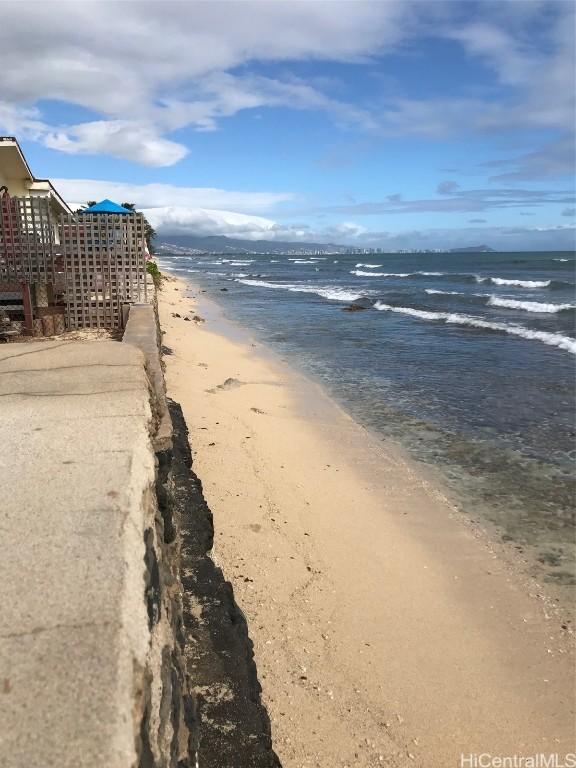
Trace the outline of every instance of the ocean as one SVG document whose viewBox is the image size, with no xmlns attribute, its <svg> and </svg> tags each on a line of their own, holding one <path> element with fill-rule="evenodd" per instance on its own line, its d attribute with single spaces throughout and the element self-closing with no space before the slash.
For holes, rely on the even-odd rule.
<svg viewBox="0 0 576 768">
<path fill-rule="evenodd" d="M 575 584 L 574 502 L 575 432 L 574 367 L 576 351 L 575 253 L 452 253 L 297 256 L 281 255 L 215 256 L 190 254 L 185 248 L 164 246 L 158 256 L 160 266 L 198 284 L 222 306 L 224 313 L 320 383 L 361 424 L 401 445 L 415 460 L 434 466 L 454 503 L 473 519 L 491 522 L 501 538 L 530 556 L 533 574 L 560 585 Z"/>
</svg>

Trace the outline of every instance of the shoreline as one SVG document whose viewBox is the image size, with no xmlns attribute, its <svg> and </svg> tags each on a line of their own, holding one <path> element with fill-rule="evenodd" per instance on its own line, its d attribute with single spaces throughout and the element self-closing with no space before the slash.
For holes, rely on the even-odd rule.
<svg viewBox="0 0 576 768">
<path fill-rule="evenodd" d="M 185 295 L 193 285 L 173 277 L 158 295 L 164 344 L 173 351 L 165 357 L 168 393 L 181 404 L 190 432 L 195 468 L 214 516 L 216 530 L 214 556 L 233 585 L 237 600 L 246 615 L 266 704 L 272 721 L 274 746 L 284 766 L 319 765 L 420 765 L 428 767 L 456 765 L 460 753 L 529 754 L 535 751 L 570 751 L 573 737 L 570 632 L 561 629 L 560 615 L 553 602 L 525 591 L 529 580 L 520 578 L 474 525 L 464 525 L 445 497 L 401 453 L 360 426 L 316 386 L 274 359 L 273 353 L 243 336 L 227 337 L 210 313 L 206 323 L 184 322 L 183 316 L 205 311 Z"/>
<path fill-rule="evenodd" d="M 369 443 L 375 448 L 377 461 L 379 448 L 385 446 L 407 464 L 420 479 L 431 486 L 432 492 L 440 495 L 448 508 L 448 515 L 470 529 L 478 540 L 507 565 L 513 578 L 521 581 L 526 592 L 533 593 L 547 602 L 549 609 L 559 611 L 563 621 L 568 619 L 576 626 L 576 585 L 546 579 L 547 573 L 538 560 L 538 547 L 534 542 L 513 538 L 497 523 L 481 512 L 470 513 L 456 491 L 447 486 L 440 467 L 416 458 L 400 440 L 381 434 L 376 428 L 361 422 L 319 381 L 298 365 L 297 361 L 287 359 L 247 328 L 227 316 L 223 306 L 198 284 L 177 274 L 169 273 L 171 277 L 187 286 L 188 293 L 193 294 L 203 318 L 209 322 L 212 331 L 234 341 L 251 347 L 252 353 L 278 369 L 284 377 L 288 377 L 294 394 L 298 411 L 314 419 L 329 422 L 344 420 L 354 425 L 353 437 L 363 434 L 355 448 L 364 447 Z M 367 461 L 366 451 L 358 470 L 365 472 L 366 482 L 371 483 L 374 477 L 373 462 Z M 317 409 L 309 409 L 309 401 L 313 402 Z M 320 407 L 322 415 L 317 412 Z"/>
</svg>

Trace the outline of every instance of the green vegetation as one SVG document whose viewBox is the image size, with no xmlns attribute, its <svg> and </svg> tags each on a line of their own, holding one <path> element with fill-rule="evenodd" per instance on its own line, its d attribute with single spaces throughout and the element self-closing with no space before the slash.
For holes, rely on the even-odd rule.
<svg viewBox="0 0 576 768">
<path fill-rule="evenodd" d="M 163 278 L 162 274 L 158 268 L 158 265 L 153 261 L 148 261 L 146 265 L 146 270 L 152 277 L 156 289 L 160 289 L 161 283 Z"/>
<path fill-rule="evenodd" d="M 152 226 L 144 216 L 145 228 L 145 236 L 149 253 L 152 255 L 154 252 L 153 241 L 157 234 Z M 124 202 L 120 204 L 126 208 L 130 210 L 136 211 L 135 204 L 131 203 Z"/>
</svg>

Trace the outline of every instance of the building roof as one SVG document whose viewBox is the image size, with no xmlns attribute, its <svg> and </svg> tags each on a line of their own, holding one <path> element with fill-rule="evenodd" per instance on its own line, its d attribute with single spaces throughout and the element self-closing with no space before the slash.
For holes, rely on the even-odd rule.
<svg viewBox="0 0 576 768">
<path fill-rule="evenodd" d="M 34 179 L 30 186 L 30 192 L 32 193 L 37 190 L 42 190 L 45 188 L 41 185 L 47 185 L 52 193 L 53 197 L 57 200 L 58 204 L 67 212 L 65 213 L 70 213 L 71 209 L 65 201 L 61 196 L 52 183 L 49 179 Z"/>
<path fill-rule="evenodd" d="M 5 156 L 3 152 L 3 163 L 6 167 L 7 175 L 12 176 L 20 176 L 32 182 L 35 178 L 15 137 L 5 136 L 0 136 L 0 147 L 7 148 L 10 150 Z"/>
<path fill-rule="evenodd" d="M 8 177 L 25 179 L 27 188 L 29 192 L 45 192 L 50 191 L 57 204 L 63 212 L 71 213 L 70 208 L 49 180 L 36 178 L 30 168 L 19 144 L 15 137 L 4 136 L 0 136 L 0 148 L 4 148 L 2 155 L 2 168 Z"/>
<path fill-rule="evenodd" d="M 134 211 L 124 207 L 108 199 L 105 199 L 81 211 L 82 214 L 97 214 L 101 213 L 110 214 L 134 214 Z"/>
</svg>

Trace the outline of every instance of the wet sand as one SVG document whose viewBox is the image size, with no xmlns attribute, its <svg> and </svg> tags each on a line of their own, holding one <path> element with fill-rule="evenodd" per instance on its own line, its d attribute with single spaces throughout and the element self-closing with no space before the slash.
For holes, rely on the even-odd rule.
<svg viewBox="0 0 576 768">
<path fill-rule="evenodd" d="M 190 292 L 181 280 L 168 280 L 159 296 L 163 344 L 172 351 L 165 356 L 168 394 L 180 403 L 190 430 L 195 469 L 215 518 L 215 559 L 234 586 L 237 602 L 246 614 L 263 692 L 272 722 L 274 746 L 285 768 L 346 766 L 361 768 L 380 765 L 443 768 L 460 765 L 460 754 L 529 755 L 537 752 L 567 754 L 575 749 L 573 630 L 551 595 L 507 559 L 481 528 L 466 520 L 451 506 L 436 482 L 395 448 L 360 427 L 318 388 L 225 321 L 197 289 Z M 183 319 L 196 315 L 209 318 L 204 322 Z"/>
</svg>

